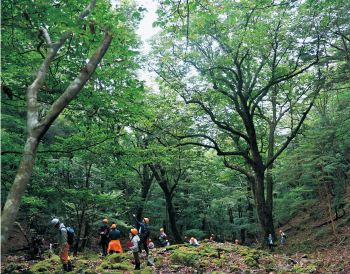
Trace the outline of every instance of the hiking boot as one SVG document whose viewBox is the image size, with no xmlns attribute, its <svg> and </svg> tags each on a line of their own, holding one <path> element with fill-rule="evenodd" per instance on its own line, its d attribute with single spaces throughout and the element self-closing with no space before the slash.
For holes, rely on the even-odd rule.
<svg viewBox="0 0 350 274">
<path fill-rule="evenodd" d="M 134 269 L 132 270 L 140 270 L 140 262 L 138 263 L 136 263 L 136 265 Z"/>
<path fill-rule="evenodd" d="M 67 264 L 63 264 L 63 269 L 66 273 L 68 271 L 68 267 Z"/>
<path fill-rule="evenodd" d="M 72 269 L 72 263 L 70 259 L 68 262 L 68 272 L 70 272 L 74 269 Z"/>
</svg>

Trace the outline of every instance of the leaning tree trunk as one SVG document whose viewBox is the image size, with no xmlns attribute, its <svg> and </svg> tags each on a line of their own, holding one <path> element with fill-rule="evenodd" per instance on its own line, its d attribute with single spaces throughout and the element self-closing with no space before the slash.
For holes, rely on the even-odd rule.
<svg viewBox="0 0 350 274">
<path fill-rule="evenodd" d="M 94 72 L 110 45 L 113 37 L 107 33 L 103 40 L 94 53 L 87 65 L 85 70 L 80 73 L 67 89 L 52 105 L 43 121 L 38 121 L 37 93 L 43 84 L 46 73 L 50 65 L 57 53 L 59 49 L 67 39 L 71 36 L 72 32 L 65 32 L 58 41 L 54 43 L 51 42 L 49 35 L 46 29 L 42 27 L 40 30 L 42 35 L 46 38 L 47 43 L 50 48 L 46 57 L 39 69 L 35 81 L 28 87 L 27 94 L 27 118 L 28 136 L 25 145 L 20 166 L 7 198 L 1 218 L 1 255 L 5 252 L 9 237 L 18 212 L 21 200 L 32 173 L 40 140 L 45 134 L 55 120 L 63 110 L 74 98 L 77 95 Z M 92 0 L 86 9 L 78 16 L 80 20 L 90 13 L 97 0 Z"/>
</svg>

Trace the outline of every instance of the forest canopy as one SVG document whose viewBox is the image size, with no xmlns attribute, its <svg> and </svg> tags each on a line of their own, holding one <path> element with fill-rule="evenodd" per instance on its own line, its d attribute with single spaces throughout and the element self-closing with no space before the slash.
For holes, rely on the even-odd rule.
<svg viewBox="0 0 350 274">
<path fill-rule="evenodd" d="M 334 0 L 279 1 L 251 0 L 173 0 L 157 1 L 157 9 L 153 24 L 160 31 L 148 41 L 151 49 L 147 53 L 137 32 L 148 8 L 131 0 L 109 1 L 56 1 L 2 0 L 1 19 L 2 38 L 1 157 L 2 254 L 6 251 L 9 237 L 18 216 L 30 217 L 32 222 L 41 215 L 44 231 L 53 217 L 75 226 L 78 241 L 74 246 L 74 254 L 91 244 L 91 238 L 104 218 L 115 220 L 122 233 L 127 233 L 134 224 L 133 213 L 140 219 L 148 217 L 155 232 L 164 227 L 174 243 L 181 244 L 185 235 L 193 235 L 199 239 L 209 238 L 212 233 L 230 241 L 238 239 L 245 244 L 266 245 L 269 234 L 275 237 L 279 229 L 312 205 L 321 204 L 322 212 L 313 218 L 321 223 L 332 219 L 334 234 L 337 238 L 333 220 L 348 209 L 346 199 L 349 193 L 350 147 L 350 27 L 350 1 Z M 142 80 L 140 72 L 156 76 L 148 81 Z"/>
</svg>

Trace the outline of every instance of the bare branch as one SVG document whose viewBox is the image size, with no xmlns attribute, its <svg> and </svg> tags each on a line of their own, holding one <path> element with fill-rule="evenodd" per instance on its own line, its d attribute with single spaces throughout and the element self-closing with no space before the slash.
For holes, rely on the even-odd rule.
<svg viewBox="0 0 350 274">
<path fill-rule="evenodd" d="M 40 27 L 40 30 L 44 36 L 49 47 L 52 43 L 50 37 L 47 31 L 44 27 Z"/>
</svg>

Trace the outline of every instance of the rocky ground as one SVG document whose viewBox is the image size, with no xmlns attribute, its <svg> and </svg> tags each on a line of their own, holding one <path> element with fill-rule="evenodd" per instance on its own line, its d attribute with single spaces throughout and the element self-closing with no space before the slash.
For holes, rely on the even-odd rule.
<svg viewBox="0 0 350 274">
<path fill-rule="evenodd" d="M 328 273 L 350 273 L 350 254 L 347 247 L 340 247 L 339 252 L 335 249 L 330 250 L 328 254 L 319 253 L 311 254 L 304 254 L 298 253 L 285 255 L 282 250 L 277 250 L 272 253 L 265 251 L 237 245 L 230 243 L 218 243 L 205 240 L 201 242 L 199 247 L 194 247 L 186 245 L 175 245 L 164 248 L 153 249 L 150 256 L 155 259 L 152 267 L 148 266 L 144 252 L 141 256 L 141 271 L 136 271 L 132 270 L 134 263 L 133 257 L 131 253 L 115 254 L 106 257 L 87 251 L 77 257 L 71 258 L 73 262 L 74 273 L 89 274 L 122 273 L 158 273 L 162 274 L 171 273 L 213 273 L 217 274 L 222 273 Z M 40 273 L 44 274 L 57 273 L 62 273 L 61 264 L 57 255 L 52 253 L 48 253 L 45 260 L 39 261 L 25 261 L 23 257 L 8 256 L 2 264 L 2 273 L 18 273 L 27 274 Z"/>
</svg>

